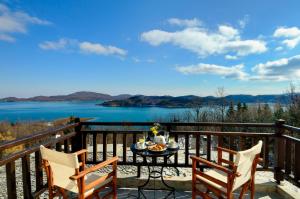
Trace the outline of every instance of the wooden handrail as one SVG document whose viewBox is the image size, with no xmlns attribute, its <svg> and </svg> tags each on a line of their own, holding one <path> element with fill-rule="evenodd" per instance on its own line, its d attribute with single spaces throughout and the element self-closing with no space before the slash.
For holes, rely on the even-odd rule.
<svg viewBox="0 0 300 199">
<path fill-rule="evenodd" d="M 258 127 L 269 128 L 273 128 L 275 127 L 274 123 L 235 123 L 215 122 L 161 122 L 159 123 L 163 126 L 215 126 L 222 127 L 226 126 L 227 127 Z M 100 126 L 98 125 L 105 126 L 151 126 L 156 122 L 90 122 L 86 121 L 88 122 L 81 122 L 82 125 L 91 125 Z"/>
<path fill-rule="evenodd" d="M 10 148 L 19 145 L 28 143 L 45 137 L 46 136 L 52 135 L 58 132 L 78 126 L 81 123 L 72 123 L 74 124 L 70 124 L 62 126 L 55 128 L 45 130 L 38 133 L 36 133 L 33 135 L 25 136 L 14 140 L 8 141 L 6 141 L 0 144 L 0 152 L 8 148 Z"/>
<path fill-rule="evenodd" d="M 296 127 L 284 124 L 285 125 L 282 125 L 284 128 L 285 129 L 293 132 L 300 133 L 300 128 L 298 127 Z"/>
<path fill-rule="evenodd" d="M 282 137 L 288 139 L 286 140 L 291 140 L 291 141 L 300 143 L 300 139 L 298 138 L 297 138 L 290 136 L 286 135 L 282 135 Z"/>
<path fill-rule="evenodd" d="M 29 149 L 23 150 L 19 152 L 13 154 L 9 156 L 2 160 L 0 160 L 0 166 L 4 165 L 8 163 L 30 154 L 34 152 L 39 151 L 40 147 L 41 146 L 37 146 Z M 43 144 L 45 147 L 49 147 L 50 146 L 63 141 L 72 137 L 76 135 L 76 132 L 71 132 L 73 133 L 68 133 L 68 134 L 55 139 Z"/>
</svg>

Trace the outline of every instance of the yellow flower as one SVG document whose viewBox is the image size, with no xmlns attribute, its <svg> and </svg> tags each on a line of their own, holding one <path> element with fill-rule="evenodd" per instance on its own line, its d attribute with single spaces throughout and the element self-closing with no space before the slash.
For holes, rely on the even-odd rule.
<svg viewBox="0 0 300 199">
<path fill-rule="evenodd" d="M 158 132 L 157 130 L 154 130 L 152 131 L 155 136 L 159 133 Z"/>
</svg>

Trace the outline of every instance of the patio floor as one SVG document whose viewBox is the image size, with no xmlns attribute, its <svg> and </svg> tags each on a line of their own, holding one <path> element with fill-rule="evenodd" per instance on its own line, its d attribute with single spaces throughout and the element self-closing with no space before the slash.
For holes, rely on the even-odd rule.
<svg viewBox="0 0 300 199">
<path fill-rule="evenodd" d="M 137 189 L 127 189 L 123 188 L 125 189 L 118 189 L 118 199 L 132 199 L 137 198 Z M 258 199 L 282 199 L 283 197 L 277 193 L 275 192 L 259 192 L 255 194 L 255 198 Z M 144 191 L 144 193 L 148 199 L 162 199 L 168 193 L 164 191 Z M 176 191 L 175 195 L 176 199 L 187 199 L 192 197 L 191 192 L 177 191 Z M 250 198 L 249 193 L 247 193 L 244 198 L 248 199 Z M 238 198 L 238 194 L 237 192 L 234 196 L 234 198 Z M 173 197 L 168 197 L 171 198 Z"/>
</svg>

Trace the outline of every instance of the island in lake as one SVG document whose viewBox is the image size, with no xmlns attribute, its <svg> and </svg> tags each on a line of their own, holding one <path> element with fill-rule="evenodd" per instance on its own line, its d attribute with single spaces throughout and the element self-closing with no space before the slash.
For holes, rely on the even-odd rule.
<svg viewBox="0 0 300 199">
<path fill-rule="evenodd" d="M 138 96 L 133 96 L 126 99 L 106 101 L 98 105 L 114 107 L 157 107 L 180 108 L 189 108 L 206 105 L 213 104 L 220 104 L 225 102 L 227 103 L 231 102 L 235 103 L 239 102 L 244 103 L 284 103 L 284 104 L 288 102 L 288 95 L 259 95 L 255 96 L 251 95 L 229 95 L 222 98 L 212 96 L 202 97 L 191 95 L 174 97 L 172 96 L 152 96 L 136 95 Z"/>
</svg>

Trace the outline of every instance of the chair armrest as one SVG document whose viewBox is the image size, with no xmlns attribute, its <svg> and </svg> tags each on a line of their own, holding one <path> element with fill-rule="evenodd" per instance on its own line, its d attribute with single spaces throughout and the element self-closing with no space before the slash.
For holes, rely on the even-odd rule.
<svg viewBox="0 0 300 199">
<path fill-rule="evenodd" d="M 106 166 L 113 163 L 117 163 L 118 159 L 119 158 L 115 156 L 115 157 L 112 158 L 96 165 L 92 167 L 88 168 L 83 171 L 80 172 L 76 175 L 71 176 L 70 179 L 75 180 L 76 180 L 83 177 L 89 173 L 93 172 Z"/>
<path fill-rule="evenodd" d="M 236 155 L 237 153 L 237 151 L 231 150 L 226 148 L 218 147 L 216 148 L 221 151 L 228 152 L 228 153 Z"/>
<path fill-rule="evenodd" d="M 192 156 L 191 155 L 191 159 L 194 161 L 195 161 L 208 165 L 208 166 L 219 170 L 227 174 L 233 175 L 232 174 L 234 173 L 231 170 L 225 167 L 215 163 L 209 161 L 200 157 Z"/>
<path fill-rule="evenodd" d="M 80 150 L 74 153 L 78 154 L 76 155 L 81 155 L 87 152 L 87 149 L 82 149 Z"/>
</svg>

